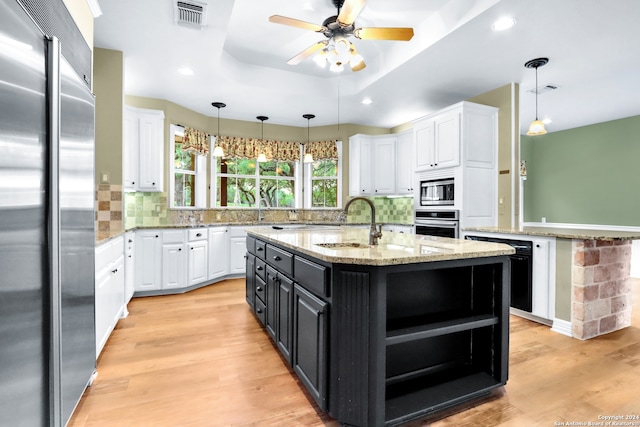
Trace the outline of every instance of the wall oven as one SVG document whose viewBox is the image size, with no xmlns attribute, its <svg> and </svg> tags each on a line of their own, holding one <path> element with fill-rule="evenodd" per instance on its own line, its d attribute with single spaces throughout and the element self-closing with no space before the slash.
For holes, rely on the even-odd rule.
<svg viewBox="0 0 640 427">
<path fill-rule="evenodd" d="M 442 237 L 457 238 L 459 237 L 459 214 L 458 210 L 441 210 L 437 211 L 421 210 L 417 210 L 415 213 L 414 224 L 415 222 L 415 234 L 424 235 L 429 235 Z"/>
<path fill-rule="evenodd" d="M 420 206 L 431 206 L 454 205 L 455 187 L 453 178 L 448 179 L 432 180 L 424 180 L 420 182 Z"/>
</svg>

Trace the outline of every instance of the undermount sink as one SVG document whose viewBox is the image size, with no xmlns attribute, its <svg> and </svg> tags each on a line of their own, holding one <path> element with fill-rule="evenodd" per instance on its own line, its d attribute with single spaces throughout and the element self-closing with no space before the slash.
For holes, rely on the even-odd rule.
<svg viewBox="0 0 640 427">
<path fill-rule="evenodd" d="M 332 249 L 355 249 L 370 248 L 369 244 L 365 244 L 354 242 L 341 242 L 337 243 L 319 243 L 315 245 L 325 248 Z"/>
</svg>

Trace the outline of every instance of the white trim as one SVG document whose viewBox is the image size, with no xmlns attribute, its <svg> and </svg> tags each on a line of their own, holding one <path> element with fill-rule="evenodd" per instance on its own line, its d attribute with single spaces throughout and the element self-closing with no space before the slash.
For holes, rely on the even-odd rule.
<svg viewBox="0 0 640 427">
<path fill-rule="evenodd" d="M 522 197 L 521 188 L 518 189 L 519 200 L 516 200 L 516 187 L 513 182 L 517 179 L 520 184 L 519 173 L 519 168 L 520 160 L 522 156 L 521 151 L 521 147 L 518 146 L 516 135 L 515 129 L 516 123 L 515 119 L 516 115 L 516 107 L 515 98 L 516 96 L 515 85 L 512 81 L 511 86 L 511 118 L 510 116 L 511 124 L 510 132 L 511 134 L 511 150 L 512 164 L 511 168 L 512 172 L 510 180 L 511 196 L 510 223 L 513 227 L 515 224 L 515 217 L 516 211 L 514 205 L 517 201 L 519 210 L 518 215 L 518 219 L 520 223 L 522 220 L 521 213 L 522 215 Z M 515 157 L 516 147 L 518 152 L 518 158 Z M 497 130 L 498 136 L 500 130 L 498 126 Z M 499 164 L 498 159 L 496 159 L 496 164 Z M 497 152 L 495 157 L 498 157 Z M 499 182 L 496 183 L 499 187 Z"/>
<path fill-rule="evenodd" d="M 551 330 L 552 331 L 569 337 L 573 337 L 572 332 L 571 322 L 569 321 L 564 320 L 556 318 L 554 318 L 553 323 Z"/>
<path fill-rule="evenodd" d="M 616 231 L 640 232 L 640 227 L 636 226 L 605 225 L 593 224 L 583 224 L 561 223 L 535 222 L 527 222 L 522 225 L 528 227 L 537 227 L 560 228 L 594 230 L 603 231 L 601 230 Z"/>
<path fill-rule="evenodd" d="M 101 8 L 98 2 L 98 0 L 87 0 L 87 3 L 89 7 L 94 18 L 96 18 L 102 15 L 103 13 Z"/>
</svg>

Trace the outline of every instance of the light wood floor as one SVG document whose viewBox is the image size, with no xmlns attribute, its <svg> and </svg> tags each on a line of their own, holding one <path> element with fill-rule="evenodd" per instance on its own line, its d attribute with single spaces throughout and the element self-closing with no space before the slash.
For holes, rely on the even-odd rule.
<svg viewBox="0 0 640 427">
<path fill-rule="evenodd" d="M 68 426 L 338 426 L 336 422 L 320 412 L 286 365 L 276 349 L 250 312 L 244 298 L 244 279 L 226 281 L 182 295 L 136 298 L 129 304 L 130 315 L 118 323 L 98 362 L 98 377 L 82 398 Z M 549 327 L 512 316 L 510 340 L 510 375 L 508 383 L 498 395 L 474 407 L 412 423 L 411 426 L 554 426 L 556 422 L 598 422 L 598 416 L 640 414 L 640 280 L 633 280 L 635 313 L 632 327 L 587 341 L 573 339 L 550 331 Z"/>
</svg>

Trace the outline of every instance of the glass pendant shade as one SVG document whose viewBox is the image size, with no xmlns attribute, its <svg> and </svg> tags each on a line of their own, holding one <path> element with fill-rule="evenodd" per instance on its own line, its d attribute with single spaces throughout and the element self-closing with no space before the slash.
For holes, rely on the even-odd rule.
<svg viewBox="0 0 640 427">
<path fill-rule="evenodd" d="M 541 120 L 537 119 L 530 124 L 527 134 L 527 135 L 534 136 L 543 135 L 547 133 L 544 124 Z"/>
<path fill-rule="evenodd" d="M 257 157 L 257 162 L 262 163 L 262 162 L 266 162 L 268 161 L 266 155 L 263 150 L 264 132 L 264 121 L 269 119 L 268 118 L 267 116 L 257 116 L 256 118 L 261 121 L 261 136 L 259 146 L 259 153 Z"/>
<path fill-rule="evenodd" d="M 312 163 L 314 162 L 313 157 L 311 153 L 305 153 L 304 156 L 303 162 L 306 163 Z"/>
<path fill-rule="evenodd" d="M 213 156 L 216 157 L 224 157 L 224 151 L 222 147 L 218 145 L 216 145 L 213 152 Z"/>
<path fill-rule="evenodd" d="M 267 162 L 267 159 L 265 154 L 263 153 L 259 153 L 258 158 L 257 156 L 257 161 L 260 162 Z"/>
</svg>

